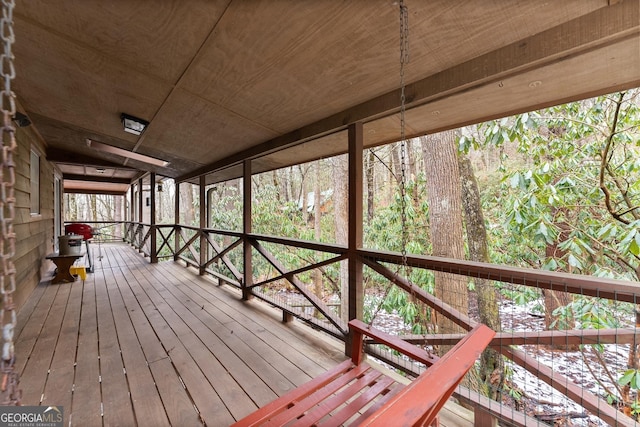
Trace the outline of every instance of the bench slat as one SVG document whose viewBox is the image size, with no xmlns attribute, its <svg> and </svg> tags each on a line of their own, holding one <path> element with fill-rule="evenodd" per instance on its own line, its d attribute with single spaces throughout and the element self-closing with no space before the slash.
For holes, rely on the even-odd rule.
<svg viewBox="0 0 640 427">
<path fill-rule="evenodd" d="M 383 374 L 375 369 L 370 368 L 365 375 L 350 384 L 342 390 L 334 395 L 318 403 L 313 409 L 308 412 L 290 427 L 303 427 L 312 425 L 355 396 L 364 389 L 376 383 Z M 362 404 L 360 408 L 365 405 L 368 401 Z"/>
<path fill-rule="evenodd" d="M 326 372 L 297 388 L 266 405 L 244 418 L 233 424 L 234 427 L 242 427 L 257 426 L 266 421 L 275 414 L 287 409 L 292 401 L 300 400 L 342 375 L 347 371 L 353 367 L 351 360 L 346 360 L 327 372 Z"/>
<path fill-rule="evenodd" d="M 372 406 L 359 418 L 366 419 L 364 415 L 376 410 L 371 411 L 371 408 L 377 408 L 402 389 L 402 385 L 394 381 L 392 378 L 384 376 L 380 379 L 376 385 L 372 387 L 352 402 L 351 402 L 334 414 L 324 422 L 320 423 L 323 427 L 340 426 L 355 415 L 368 403 L 373 401 L 377 398 Z M 358 425 L 357 419 L 353 424 Z"/>
<path fill-rule="evenodd" d="M 316 389 L 317 390 L 300 400 L 290 400 L 291 406 L 274 417 L 270 417 L 268 422 L 265 423 L 264 426 L 281 426 L 290 421 L 299 417 L 311 408 L 357 378 L 361 376 L 371 369 L 368 365 L 362 364 L 351 369 L 324 386 Z"/>
</svg>

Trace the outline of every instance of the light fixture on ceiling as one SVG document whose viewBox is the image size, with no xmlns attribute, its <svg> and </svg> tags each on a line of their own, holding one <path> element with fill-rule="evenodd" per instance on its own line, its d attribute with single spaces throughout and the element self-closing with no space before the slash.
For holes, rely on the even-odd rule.
<svg viewBox="0 0 640 427">
<path fill-rule="evenodd" d="M 141 135 L 149 124 L 149 122 L 127 114 L 123 113 L 121 115 L 121 119 L 124 129 L 124 131 L 135 135 Z"/>
<path fill-rule="evenodd" d="M 90 139 L 86 139 L 87 146 L 88 146 L 96 150 L 120 156 L 156 166 L 165 167 L 169 164 L 169 162 L 159 159 L 148 156 L 123 149 L 109 145 L 94 141 Z"/>
<path fill-rule="evenodd" d="M 31 123 L 30 119 L 24 114 L 18 111 L 14 115 L 13 119 L 17 126 L 20 127 L 25 127 L 30 125 Z"/>
<path fill-rule="evenodd" d="M 105 173 L 105 169 L 100 167 L 98 167 L 94 170 L 96 170 L 96 173 L 100 174 L 104 174 Z"/>
</svg>

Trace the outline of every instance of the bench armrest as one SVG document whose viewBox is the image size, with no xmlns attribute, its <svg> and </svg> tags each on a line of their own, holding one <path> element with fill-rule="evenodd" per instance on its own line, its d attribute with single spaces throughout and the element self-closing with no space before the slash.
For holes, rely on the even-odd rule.
<svg viewBox="0 0 640 427">
<path fill-rule="evenodd" d="M 352 352 L 352 357 L 354 364 L 359 364 L 360 359 L 356 360 L 355 357 L 361 358 L 363 336 L 367 336 L 372 338 L 377 343 L 383 344 L 411 358 L 428 366 L 432 365 L 438 360 L 437 356 L 431 354 L 423 349 L 418 347 L 403 340 L 396 336 L 391 335 L 374 328 L 359 320 L 355 319 L 349 322 L 349 327 L 354 334 Z"/>
</svg>

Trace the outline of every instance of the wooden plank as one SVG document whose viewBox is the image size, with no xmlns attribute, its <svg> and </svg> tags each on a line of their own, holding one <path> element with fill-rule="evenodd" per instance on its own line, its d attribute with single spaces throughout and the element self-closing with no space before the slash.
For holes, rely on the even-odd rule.
<svg viewBox="0 0 640 427">
<path fill-rule="evenodd" d="M 301 400 L 318 389 L 328 384 L 348 371 L 352 368 L 352 364 L 350 360 L 346 360 L 332 369 L 317 377 L 302 386 L 262 407 L 258 411 L 254 412 L 233 425 L 235 427 L 261 425 L 264 421 L 268 420 L 271 414 L 286 410 L 291 402 Z"/>
<path fill-rule="evenodd" d="M 409 106 L 414 107 L 466 94 L 499 81 L 520 76 L 535 68 L 539 70 L 556 64 L 570 56 L 583 55 L 591 51 L 630 37 L 638 27 L 638 10 L 637 1 L 622 2 L 616 7 L 603 7 L 550 28 L 546 27 L 522 40 L 506 40 L 494 50 L 459 61 L 449 68 L 440 70 L 406 85 L 405 91 Z M 267 154 L 345 129 L 348 124 L 358 121 L 367 122 L 397 113 L 400 108 L 400 89 L 397 88 L 321 119 L 298 128 L 270 140 L 234 153 L 184 174 L 176 179 L 180 182 L 234 165 L 248 159 L 263 157 Z M 481 114 L 468 106 L 464 114 L 458 113 L 456 119 L 447 128 L 459 127 L 471 119 L 478 123 L 492 118 L 505 116 L 504 98 L 498 102 L 486 105 Z M 542 88 L 545 92 L 545 101 L 550 104 L 563 98 L 582 99 L 577 89 L 554 93 Z M 537 97 L 532 97 L 510 114 L 538 109 Z M 422 120 L 421 134 L 436 131 L 439 121 Z M 602 93 L 612 93 L 611 87 L 600 87 Z M 624 83 L 629 87 L 635 86 L 629 77 Z M 321 153 L 317 157 L 323 157 L 327 153 Z"/>
<path fill-rule="evenodd" d="M 410 358 L 430 366 L 437 362 L 438 358 L 423 349 L 407 343 L 397 337 L 371 327 L 360 320 L 355 319 L 349 322 L 351 328 L 356 331 L 369 337 L 372 337 L 377 343 L 381 343 L 391 348 L 409 356 Z"/>
<path fill-rule="evenodd" d="M 61 328 L 67 302 L 72 284 L 64 284 L 62 285 L 51 285 L 59 287 L 47 316 L 43 327 L 37 339 L 21 376 L 21 387 L 23 391 L 23 397 L 22 401 L 24 405 L 39 405 L 43 394 L 55 348 Z"/>
<path fill-rule="evenodd" d="M 31 316 L 35 314 L 37 306 L 49 285 L 49 281 L 43 280 L 38 284 L 27 298 L 24 304 L 20 308 L 17 314 L 17 323 L 14 332 L 14 337 L 16 341 L 20 338 L 22 332 L 26 325 L 30 322 Z"/>
<path fill-rule="evenodd" d="M 45 323 L 46 318 L 51 308 L 51 306 L 60 287 L 57 285 L 50 286 L 49 282 L 45 282 L 43 293 L 35 305 L 33 311 L 27 320 L 18 318 L 22 322 L 18 325 L 20 328 L 20 333 L 15 335 L 15 351 L 16 357 L 15 370 L 21 374 L 22 373 Z"/>
<path fill-rule="evenodd" d="M 583 345 L 606 344 L 629 344 L 637 342 L 640 338 L 640 330 L 621 327 L 620 329 L 584 329 L 540 331 L 514 331 L 497 333 L 488 346 L 497 348 L 512 345 Z M 454 345 L 463 338 L 466 334 L 427 334 L 425 335 L 402 335 L 401 339 L 413 344 Z"/>
<path fill-rule="evenodd" d="M 230 330 L 201 308 L 200 301 L 194 301 L 191 295 L 187 294 L 189 290 L 187 286 L 177 284 L 163 289 L 157 289 L 173 307 L 185 307 L 190 313 L 181 310 L 177 312 L 207 346 L 216 349 L 215 356 L 229 370 L 238 368 L 238 358 L 242 361 L 262 379 L 266 385 L 278 395 L 287 392 L 292 388 L 309 380 L 310 376 L 252 335 L 240 324 L 235 324 Z M 229 348 L 230 352 L 221 351 L 218 343 Z M 272 396 L 265 404 L 276 396 Z M 173 296 L 167 295 L 169 291 Z"/>
<path fill-rule="evenodd" d="M 187 425 L 197 422 L 196 415 L 193 404 L 184 387 L 167 351 L 163 347 L 152 327 L 150 319 L 145 315 L 145 311 L 152 311 L 156 308 L 147 300 L 139 300 L 132 290 L 132 286 L 136 286 L 135 279 L 128 275 L 126 283 L 118 281 L 119 289 L 133 325 L 146 360 L 163 403 L 164 409 L 172 425 Z M 128 268 L 123 267 L 122 272 L 129 272 Z M 123 262 L 123 266 L 128 265 Z"/>
<path fill-rule="evenodd" d="M 524 285 L 540 289 L 547 289 L 626 302 L 637 303 L 640 298 L 640 284 L 635 282 L 583 275 L 507 266 L 488 263 L 422 255 L 411 255 L 406 259 L 410 266 L 461 275 Z M 367 265 L 379 262 L 391 262 L 399 265 L 403 262 L 401 254 L 379 251 L 360 250 L 359 254 L 364 258 Z"/>
<path fill-rule="evenodd" d="M 296 399 L 291 401 L 289 407 L 284 411 L 270 418 L 265 426 L 273 427 L 282 426 L 293 420 L 301 417 L 309 410 L 354 381 L 358 382 L 361 376 L 365 379 L 364 383 L 369 380 L 373 380 L 381 375 L 381 373 L 371 369 L 369 365 L 365 364 L 361 364 L 346 372 L 321 388 L 315 390 L 303 399 Z M 350 396 L 352 396 L 351 392 L 355 392 L 361 388 L 362 382 L 355 387 L 346 387 L 345 391 L 348 391 Z"/>
<path fill-rule="evenodd" d="M 291 383 L 283 376 L 273 377 L 273 369 L 269 366 L 256 354 L 236 354 L 221 340 L 175 298 L 158 284 L 156 279 L 149 281 L 140 273 L 136 278 L 145 286 L 149 298 L 153 301 L 184 347 L 187 348 L 200 373 L 209 382 L 200 380 L 200 382 L 209 384 L 215 389 L 218 382 L 234 386 L 233 393 L 237 395 L 236 399 L 242 397 L 237 391 L 241 385 L 251 398 L 257 405 L 265 404 L 278 396 L 265 384 L 265 380 L 261 378 L 261 374 L 284 387 L 291 388 Z M 246 414 L 247 404 L 252 405 L 249 401 L 232 404 L 236 413 Z M 225 380 L 225 372 L 233 372 L 233 377 L 240 385 Z M 214 406 L 210 400 L 203 408 L 212 408 L 211 416 L 216 416 Z M 191 393 L 195 400 L 197 387 Z M 226 387 L 220 390 L 229 391 Z"/>
<path fill-rule="evenodd" d="M 42 400 L 43 405 L 63 406 L 65 408 L 71 409 L 73 387 L 75 375 L 76 353 L 78 341 L 83 288 L 82 282 L 72 285 L 64 315 L 60 335 L 57 342 Z M 69 413 L 65 412 L 64 425 L 68 424 Z"/>
<path fill-rule="evenodd" d="M 363 264 L 356 251 L 363 246 L 363 135 L 363 122 L 351 123 L 348 127 L 348 232 L 347 240 L 348 244 L 348 296 L 347 300 L 348 308 L 348 320 L 363 318 L 364 291 L 363 278 Z M 346 346 L 347 353 L 351 350 L 350 341 L 351 337 L 347 337 Z"/>
<path fill-rule="evenodd" d="M 179 317 L 172 313 L 171 307 L 152 289 L 148 280 L 144 278 L 139 269 L 129 273 L 137 280 L 129 280 L 129 284 L 146 315 L 156 335 L 169 355 L 171 361 L 184 384 L 190 397 L 204 420 L 212 420 L 217 419 L 220 424 L 227 424 L 233 421 L 232 416 L 218 400 L 215 391 L 209 381 L 203 381 L 206 377 L 194 359 L 194 354 L 199 350 L 184 345 L 183 340 L 196 346 L 197 342 L 183 325 Z M 183 421 L 180 425 L 186 425 L 194 422 Z M 185 337 L 180 336 L 183 332 L 188 335 Z M 213 364 L 213 358 L 208 360 Z"/>
<path fill-rule="evenodd" d="M 375 385 L 352 401 L 348 403 L 322 424 L 325 426 L 338 426 L 342 425 L 348 420 L 357 414 L 364 406 L 375 398 L 384 393 L 384 398 L 378 398 L 374 404 L 362 415 L 362 419 L 365 419 L 369 411 L 374 411 L 383 403 L 402 389 L 401 385 L 394 382 L 391 378 L 384 376 Z M 357 420 L 349 424 L 358 425 Z"/>
<path fill-rule="evenodd" d="M 359 416 L 354 416 L 349 423 L 355 426 L 359 425 L 366 419 L 374 413 L 379 409 L 383 407 L 386 403 L 400 392 L 404 388 L 401 384 L 397 384 L 391 391 L 378 399 L 375 403 Z M 333 426 L 338 427 L 339 424 L 334 422 L 333 417 L 323 424 L 323 426 Z M 336 416 L 336 422 L 338 419 Z"/>
<path fill-rule="evenodd" d="M 113 314 L 123 361 L 136 419 L 146 424 L 159 426 L 171 423 L 165 411 L 163 404 L 137 335 L 136 325 L 132 322 L 118 287 L 125 284 L 124 275 L 118 270 L 112 269 L 113 279 L 109 281 L 107 288 Z"/>
<path fill-rule="evenodd" d="M 130 392 L 124 370 L 123 363 L 112 311 L 106 287 L 106 279 L 105 275 L 110 273 L 110 270 L 102 270 L 94 273 L 95 283 L 97 311 L 99 363 L 102 392 L 103 418 L 105 425 L 133 425 L 135 421 L 132 403 L 129 397 Z"/>
<path fill-rule="evenodd" d="M 90 274 L 85 282 L 83 290 L 81 309 L 80 328 L 79 332 L 73 395 L 71 407 L 67 409 L 72 424 L 80 426 L 84 425 L 93 426 L 102 424 L 102 405 L 98 343 L 98 332 L 96 298 L 94 282 L 95 274 Z"/>
<path fill-rule="evenodd" d="M 293 324 L 285 326 L 274 316 L 274 312 L 258 301 L 251 303 L 252 308 L 249 314 L 244 308 L 246 303 L 240 302 L 235 295 L 229 292 L 222 292 L 205 278 L 195 277 L 183 268 L 175 268 L 175 264 L 166 263 L 159 266 L 165 269 L 167 275 L 172 275 L 176 282 L 186 285 L 182 289 L 188 289 L 188 295 L 221 323 L 236 333 L 243 330 L 236 327 L 239 323 L 250 334 L 261 338 L 263 342 L 311 376 L 315 376 L 336 365 L 344 360 L 344 352 L 336 346 L 332 339 L 330 343 L 319 342 L 319 338 L 325 336 L 309 334 L 307 328 Z M 285 347 L 290 350 L 284 352 Z"/>
<path fill-rule="evenodd" d="M 316 423 L 337 408 L 347 402 L 351 405 L 350 410 L 352 415 L 371 402 L 380 393 L 367 393 L 375 387 L 387 383 L 388 378 L 382 376 L 382 373 L 371 368 L 365 375 L 360 375 L 346 387 L 342 388 L 336 393 L 317 403 L 315 407 L 307 412 L 294 423 L 293 422 L 292 427 L 305 427 Z"/>
</svg>

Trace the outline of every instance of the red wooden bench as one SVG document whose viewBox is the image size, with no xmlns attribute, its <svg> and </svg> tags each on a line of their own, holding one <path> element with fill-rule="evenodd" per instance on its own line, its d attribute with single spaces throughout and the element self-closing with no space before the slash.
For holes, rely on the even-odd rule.
<svg viewBox="0 0 640 427">
<path fill-rule="evenodd" d="M 496 333 L 484 325 L 478 325 L 455 346 L 440 359 L 436 358 L 420 348 L 371 327 L 358 320 L 353 320 L 348 324 L 353 333 L 352 358 L 270 403 L 237 422 L 232 426 L 316 426 L 337 426 L 345 424 L 373 426 L 438 426 L 437 414 Z M 365 334 L 376 342 L 384 344 L 430 367 L 406 387 L 363 361 L 362 346 Z"/>
</svg>

